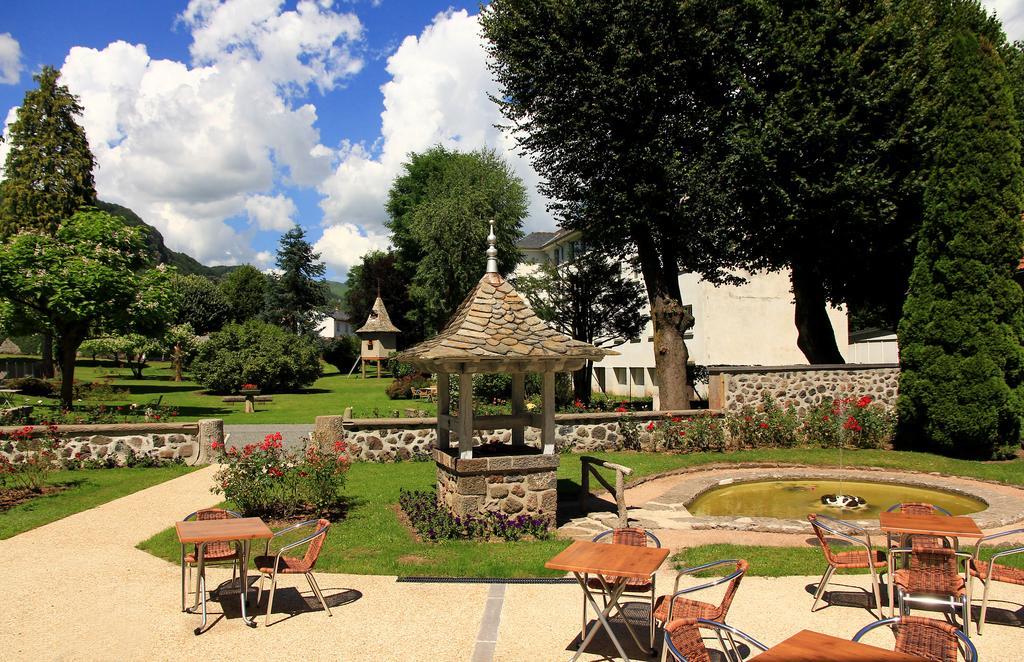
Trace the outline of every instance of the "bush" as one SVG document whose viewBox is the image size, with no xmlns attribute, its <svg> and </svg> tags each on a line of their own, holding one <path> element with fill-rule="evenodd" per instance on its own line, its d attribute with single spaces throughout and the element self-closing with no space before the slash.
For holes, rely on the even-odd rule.
<svg viewBox="0 0 1024 662">
<path fill-rule="evenodd" d="M 361 352 L 359 339 L 355 336 L 349 335 L 336 338 L 324 338 L 320 340 L 321 346 L 321 355 L 324 361 L 333 366 L 342 374 L 347 374 L 353 367 Z"/>
<path fill-rule="evenodd" d="M 335 441 L 331 452 L 322 451 L 315 446 L 308 446 L 304 452 L 286 451 L 283 446 L 281 433 L 273 433 L 266 436 L 261 444 L 249 444 L 239 450 L 235 447 L 226 448 L 220 442 L 212 445 L 224 467 L 215 476 L 215 486 L 210 490 L 221 495 L 233 503 L 244 515 L 283 518 L 301 514 L 316 516 L 335 515 L 341 508 L 343 498 L 341 493 L 350 463 L 347 446 L 344 441 Z"/>
<path fill-rule="evenodd" d="M 49 473 L 56 469 L 55 461 L 58 459 L 63 442 L 56 435 L 54 428 L 50 427 L 46 436 L 33 436 L 34 428 L 30 426 L 25 426 L 6 435 L 8 442 L 21 453 L 21 459 L 17 462 L 9 460 L 5 455 L 0 455 L 0 473 L 3 477 L 3 483 L 11 485 L 15 488 L 40 493 Z"/>
<path fill-rule="evenodd" d="M 429 380 L 419 374 L 412 374 L 393 380 L 386 389 L 386 394 L 389 399 L 409 399 L 413 397 L 412 389 L 426 388 L 429 384 Z"/>
<path fill-rule="evenodd" d="M 798 430 L 801 422 L 795 407 L 791 402 L 784 410 L 773 397 L 767 393 L 762 393 L 762 404 L 756 408 L 749 406 L 744 408 L 739 415 L 731 416 L 728 421 L 729 432 L 734 443 L 741 448 L 788 448 L 796 446 L 799 442 Z"/>
<path fill-rule="evenodd" d="M 386 367 L 394 379 L 399 379 L 407 376 L 414 375 L 419 373 L 411 364 L 402 362 L 393 357 L 387 360 Z"/>
<path fill-rule="evenodd" d="M 666 421 L 647 424 L 647 430 L 654 433 L 657 448 L 687 452 L 720 452 L 725 450 L 725 436 L 726 426 L 721 418 L 710 413 L 706 412 L 690 418 L 673 417 Z"/>
<path fill-rule="evenodd" d="M 493 402 L 496 400 L 508 400 L 511 396 L 513 378 L 511 374 L 505 373 L 482 373 L 473 375 L 473 386 L 474 396 L 478 401 L 485 402 Z"/>
<path fill-rule="evenodd" d="M 436 491 L 408 491 L 401 487 L 399 501 L 400 507 L 420 536 L 429 541 L 471 539 L 516 541 L 528 536 L 538 540 L 545 540 L 551 538 L 546 519 L 526 514 L 507 516 L 498 512 L 462 517 L 456 517 L 438 504 Z"/>
<path fill-rule="evenodd" d="M 215 393 L 227 393 L 235 391 L 247 383 L 258 384 L 264 393 L 271 393 L 294 390 L 311 385 L 321 374 L 319 345 L 315 339 L 290 333 L 275 325 L 252 319 L 242 324 L 229 324 L 199 346 L 191 370 L 194 380 Z"/>
<path fill-rule="evenodd" d="M 21 377 L 4 381 L 5 388 L 20 390 L 22 396 L 47 397 L 52 396 L 56 388 L 53 383 L 45 380 L 33 377 Z"/>
</svg>

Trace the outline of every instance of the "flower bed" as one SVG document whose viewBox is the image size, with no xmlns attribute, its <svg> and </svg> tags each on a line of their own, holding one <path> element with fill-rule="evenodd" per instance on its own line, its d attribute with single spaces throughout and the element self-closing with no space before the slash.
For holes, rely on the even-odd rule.
<svg viewBox="0 0 1024 662">
<path fill-rule="evenodd" d="M 428 541 L 451 540 L 495 540 L 516 541 L 528 538 L 543 540 L 551 538 L 547 519 L 526 514 L 507 516 L 498 512 L 489 512 L 485 514 L 461 517 L 455 516 L 438 504 L 436 490 L 409 491 L 402 488 L 399 497 L 399 505 L 412 526 L 423 539 Z"/>
<path fill-rule="evenodd" d="M 301 514 L 316 516 L 330 516 L 339 514 L 344 502 L 342 491 L 350 462 L 345 441 L 334 442 L 331 452 L 322 451 L 314 444 L 300 452 L 283 449 L 281 433 L 271 433 L 260 444 L 249 444 L 240 449 L 215 441 L 211 446 L 224 466 L 215 476 L 215 485 L 210 491 L 221 494 L 245 515 L 275 518 L 286 518 Z"/>
</svg>

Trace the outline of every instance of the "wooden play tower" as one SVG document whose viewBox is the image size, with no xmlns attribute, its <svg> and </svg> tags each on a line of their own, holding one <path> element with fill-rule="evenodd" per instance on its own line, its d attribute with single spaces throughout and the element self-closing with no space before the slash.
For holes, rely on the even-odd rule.
<svg viewBox="0 0 1024 662">
<path fill-rule="evenodd" d="M 360 361 L 362 378 L 366 378 L 366 368 L 368 363 L 376 363 L 376 374 L 378 378 L 382 377 L 384 364 L 397 349 L 397 335 L 401 332 L 391 321 L 379 293 L 364 325 L 355 332 L 361 340 L 361 348 Z"/>
</svg>

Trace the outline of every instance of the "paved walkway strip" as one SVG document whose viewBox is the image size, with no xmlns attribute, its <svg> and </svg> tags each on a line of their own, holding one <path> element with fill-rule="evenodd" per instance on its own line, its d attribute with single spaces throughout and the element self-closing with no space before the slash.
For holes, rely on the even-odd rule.
<svg viewBox="0 0 1024 662">
<path fill-rule="evenodd" d="M 496 645 L 506 587 L 504 582 L 490 584 L 482 620 L 471 660 L 473 662 L 492 662 Z"/>
</svg>

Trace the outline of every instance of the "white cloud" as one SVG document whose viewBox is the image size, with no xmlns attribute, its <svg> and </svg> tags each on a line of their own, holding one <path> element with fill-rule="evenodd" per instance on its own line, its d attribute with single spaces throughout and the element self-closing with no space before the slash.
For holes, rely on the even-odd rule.
<svg viewBox="0 0 1024 662">
<path fill-rule="evenodd" d="M 20 78 L 20 73 L 23 68 L 21 60 L 21 51 L 19 42 L 9 33 L 2 33 L 0 36 L 0 83 L 5 84 L 17 84 Z"/>
<path fill-rule="evenodd" d="M 262 230 L 273 230 L 286 231 L 294 225 L 297 209 L 291 198 L 282 194 L 272 196 L 257 194 L 249 197 L 245 203 L 245 209 L 250 221 L 255 223 Z"/>
<path fill-rule="evenodd" d="M 388 189 L 410 152 L 423 151 L 436 144 L 463 150 L 492 147 L 508 161 L 527 186 L 531 201 L 526 229 L 549 229 L 553 223 L 545 209 L 546 200 L 535 190 L 539 178 L 526 159 L 515 154 L 513 138 L 493 126 L 504 121 L 497 106 L 488 97 L 488 93 L 497 93 L 498 89 L 490 74 L 476 16 L 471 16 L 465 11 L 449 11 L 436 16 L 419 36 L 408 36 L 388 60 L 386 69 L 392 78 L 382 87 L 384 106 L 379 152 L 374 153 L 362 145 L 342 144 L 340 162 L 332 176 L 320 187 L 325 224 L 354 223 L 376 230 L 382 228 L 385 217 L 384 205 Z"/>
<path fill-rule="evenodd" d="M 224 220 L 247 213 L 259 228 L 278 229 L 295 214 L 293 202 L 260 195 L 278 185 L 317 186 L 332 170 L 333 151 L 320 143 L 315 106 L 294 100 L 311 86 L 330 89 L 359 69 L 361 61 L 350 53 L 360 41 L 363 29 L 355 14 L 332 11 L 329 2 L 300 1 L 295 11 L 281 11 L 279 0 L 192 0 L 180 19 L 193 31 L 193 64 L 150 58 L 145 45 L 117 41 L 102 49 L 72 47 L 62 67 L 62 81 L 81 99 L 84 109 L 82 121 L 99 166 L 95 172 L 99 197 L 129 206 L 162 232 L 171 248 L 182 250 L 204 262 L 231 264 L 253 259 L 249 233 L 237 233 Z M 272 210 L 256 203 L 272 200 Z"/>
<path fill-rule="evenodd" d="M 386 233 L 368 232 L 351 223 L 343 223 L 325 228 L 321 238 L 314 243 L 314 249 L 321 254 L 321 259 L 331 268 L 341 272 L 346 272 L 354 265 L 359 264 L 363 255 L 374 250 L 383 250 L 389 247 L 389 237 Z"/>
<path fill-rule="evenodd" d="M 994 11 L 1003 23 L 1005 32 L 1011 41 L 1024 40 L 1024 0 L 981 0 L 983 6 L 990 12 Z"/>
</svg>

